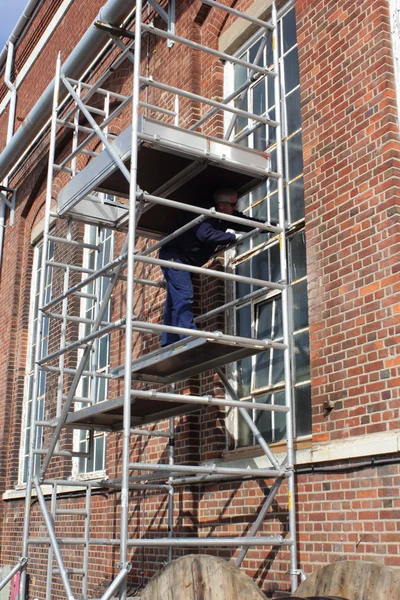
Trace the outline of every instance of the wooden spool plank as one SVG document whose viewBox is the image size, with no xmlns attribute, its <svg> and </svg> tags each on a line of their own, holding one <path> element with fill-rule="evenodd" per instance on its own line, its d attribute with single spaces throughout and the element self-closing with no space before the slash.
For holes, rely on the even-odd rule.
<svg viewBox="0 0 400 600">
<path fill-rule="evenodd" d="M 141 600 L 240 600 L 244 598 L 248 600 L 266 600 L 265 596 L 250 577 L 231 564 L 217 557 L 205 555 L 188 555 L 172 561 L 152 578 L 141 596 Z"/>
<path fill-rule="evenodd" d="M 306 598 L 310 596 L 335 596 L 341 596 L 350 600 L 400 600 L 400 571 L 374 563 L 362 561 L 340 561 L 322 568 L 308 578 L 297 588 L 295 595 L 301 598 Z"/>
</svg>

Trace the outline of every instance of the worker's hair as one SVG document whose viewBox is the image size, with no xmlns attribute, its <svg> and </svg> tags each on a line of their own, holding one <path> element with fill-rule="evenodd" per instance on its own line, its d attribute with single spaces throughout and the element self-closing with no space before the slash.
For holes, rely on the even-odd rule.
<svg viewBox="0 0 400 600">
<path fill-rule="evenodd" d="M 232 188 L 226 187 L 220 187 L 215 190 L 213 196 L 215 206 L 216 205 L 221 202 L 225 203 L 229 202 L 233 194 L 237 195 L 236 191 Z"/>
</svg>

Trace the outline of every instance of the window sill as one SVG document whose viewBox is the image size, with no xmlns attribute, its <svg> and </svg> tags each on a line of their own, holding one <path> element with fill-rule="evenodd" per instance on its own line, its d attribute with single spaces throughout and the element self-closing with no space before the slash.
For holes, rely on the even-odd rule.
<svg viewBox="0 0 400 600">
<path fill-rule="evenodd" d="M 250 458 L 256 458 L 264 455 L 263 450 L 258 446 L 254 446 L 250 447 L 246 447 L 224 451 L 222 455 L 222 459 L 228 461 L 245 459 Z M 312 440 L 311 436 L 307 436 L 307 437 L 294 441 L 294 450 L 296 451 L 312 449 Z M 268 445 L 275 454 L 285 453 L 287 450 L 287 445 L 286 441 L 283 441 Z"/>
<path fill-rule="evenodd" d="M 10 489 L 5 491 L 2 496 L 2 501 L 8 501 L 24 499 L 26 498 L 26 486 L 19 485 L 14 489 Z M 97 482 L 107 479 L 106 471 L 99 471 L 91 473 L 77 475 L 74 479 L 74 481 L 82 481 L 82 484 L 89 481 Z M 86 490 L 86 486 L 82 485 L 83 486 L 67 486 L 62 486 L 57 493 L 58 495 L 69 494 L 76 492 L 81 492 Z M 54 486 L 48 485 L 43 485 L 41 488 L 44 496 L 50 496 Z M 32 497 L 37 497 L 36 491 L 33 485 L 32 492 Z"/>
</svg>

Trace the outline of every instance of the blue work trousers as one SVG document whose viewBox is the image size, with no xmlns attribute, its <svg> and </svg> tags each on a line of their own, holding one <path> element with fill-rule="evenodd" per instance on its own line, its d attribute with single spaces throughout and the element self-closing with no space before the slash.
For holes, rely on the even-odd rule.
<svg viewBox="0 0 400 600">
<path fill-rule="evenodd" d="M 171 268 L 162 268 L 166 284 L 167 293 L 164 311 L 164 325 L 173 326 L 191 329 L 197 329 L 193 319 L 193 296 L 194 294 L 191 273 Z M 162 335 L 161 346 L 167 346 L 188 336 L 163 331 Z M 178 259 L 173 259 L 177 262 L 183 263 Z"/>
</svg>

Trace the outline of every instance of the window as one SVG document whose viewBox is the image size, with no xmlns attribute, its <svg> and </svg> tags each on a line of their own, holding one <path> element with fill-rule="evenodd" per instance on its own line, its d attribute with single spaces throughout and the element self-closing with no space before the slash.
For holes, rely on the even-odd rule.
<svg viewBox="0 0 400 600">
<path fill-rule="evenodd" d="M 86 376 L 82 377 L 79 394 L 80 397 L 87 399 L 87 402 L 82 402 L 77 406 L 80 408 L 106 400 L 108 393 L 108 379 L 102 376 L 109 372 L 110 342 L 110 335 L 108 333 L 95 341 L 89 362 L 86 368 L 94 373 L 94 377 Z M 98 270 L 111 261 L 113 257 L 113 232 L 108 229 L 90 225 L 85 227 L 85 241 L 98 246 L 100 250 L 84 250 L 84 265 L 87 269 Z M 100 303 L 104 297 L 110 277 L 99 277 L 84 288 L 85 293 L 94 297 L 82 299 L 81 308 L 81 317 L 92 321 L 96 319 Z M 106 446 L 106 435 L 101 432 L 94 432 L 92 441 L 93 447 L 93 453 L 92 458 L 79 458 L 77 469 L 78 473 L 90 473 L 104 470 L 105 466 Z M 90 432 L 86 430 L 80 430 L 77 436 L 78 452 L 88 452 L 90 448 Z M 91 333 L 91 323 L 81 324 L 81 333 L 82 337 Z M 111 302 L 108 306 L 103 318 L 106 323 L 111 317 Z"/>
<path fill-rule="evenodd" d="M 309 355 L 309 333 L 307 295 L 306 244 L 304 226 L 304 196 L 299 76 L 294 5 L 290 4 L 280 11 L 278 27 L 278 45 L 281 97 L 283 169 L 285 213 L 287 225 L 288 279 L 290 286 L 289 303 L 292 320 L 291 354 L 294 379 L 293 389 L 295 408 L 294 420 L 296 437 L 311 434 L 311 401 Z M 271 349 L 266 352 L 238 361 L 234 375 L 241 399 L 284 405 L 284 385 L 283 352 Z M 281 295 L 275 292 L 251 299 L 234 310 L 234 329 L 238 335 L 270 338 L 276 341 L 283 340 Z M 273 234 L 260 234 L 238 246 L 232 263 L 235 273 L 276 282 L 281 279 L 279 259 L 279 239 Z M 236 118 L 231 139 L 240 144 L 260 150 L 268 150 L 271 155 L 272 170 L 277 171 L 276 127 L 262 125 L 254 129 L 245 117 Z M 240 198 L 238 208 L 247 215 L 271 221 L 278 220 L 278 193 L 276 180 L 271 178 L 251 193 Z M 243 102 L 235 101 L 236 106 L 275 120 L 275 100 L 273 79 L 265 77 L 252 83 Z M 282 440 L 286 434 L 285 413 L 253 411 L 254 420 L 268 443 Z M 260 55 L 259 65 L 273 66 L 271 36 L 263 50 L 260 39 L 252 39 L 237 55 L 252 63 Z M 241 65 L 227 66 L 228 93 L 242 85 L 248 77 L 248 70 Z M 237 429 L 237 446 L 253 445 L 253 437 L 246 424 L 239 418 Z M 260 288 L 237 282 L 234 293 L 237 299 Z"/>
<path fill-rule="evenodd" d="M 19 483 L 26 483 L 28 469 L 33 396 L 35 392 L 34 387 L 34 371 L 36 355 L 36 341 L 39 311 L 40 295 L 40 279 L 42 268 L 43 240 L 35 246 L 34 250 L 31 291 L 31 302 L 29 318 L 27 363 L 25 373 L 24 402 L 22 436 L 22 445 L 20 455 Z M 37 420 L 44 420 L 46 373 L 42 369 L 39 373 L 38 401 Z M 49 318 L 43 316 L 43 328 L 41 356 L 46 355 L 49 337 Z M 53 269 L 49 267 L 45 284 L 44 303 L 49 302 L 51 295 Z M 35 449 L 42 449 L 43 426 L 36 426 Z M 33 473 L 38 475 L 40 468 L 40 455 L 35 455 Z M 54 244 L 49 241 L 47 260 L 54 260 Z"/>
</svg>

